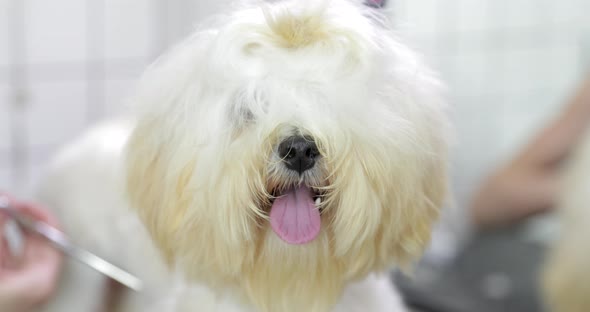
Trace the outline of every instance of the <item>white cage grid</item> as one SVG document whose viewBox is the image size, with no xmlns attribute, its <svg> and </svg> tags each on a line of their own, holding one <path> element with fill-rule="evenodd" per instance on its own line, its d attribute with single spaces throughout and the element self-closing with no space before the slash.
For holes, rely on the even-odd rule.
<svg viewBox="0 0 590 312">
<path fill-rule="evenodd" d="M 59 146 L 70 140 L 95 121 L 115 114 L 143 68 L 168 46 L 188 31 L 192 25 L 211 12 L 211 2 L 220 9 L 229 1 L 171 0 L 0 0 L 0 188 L 22 195 L 29 195 L 42 167 Z M 457 136 L 453 159 L 453 182 L 457 200 L 460 205 L 468 198 L 473 187 L 485 173 L 500 161 L 508 157 L 557 111 L 588 67 L 590 58 L 590 22 L 586 22 L 583 12 L 590 12 L 590 2 L 583 0 L 445 0 L 389 0 L 389 6 L 401 33 L 409 43 L 424 53 L 426 59 L 437 69 L 448 84 Z"/>
</svg>

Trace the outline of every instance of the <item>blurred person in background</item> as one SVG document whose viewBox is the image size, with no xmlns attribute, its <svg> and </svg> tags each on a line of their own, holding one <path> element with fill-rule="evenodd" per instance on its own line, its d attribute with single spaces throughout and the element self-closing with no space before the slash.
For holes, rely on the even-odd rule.
<svg viewBox="0 0 590 312">
<path fill-rule="evenodd" d="M 42 238 L 31 233 L 24 233 L 24 248 L 19 256 L 13 255 L 10 251 L 4 233 L 4 226 L 9 218 L 0 211 L 0 311 L 7 312 L 26 312 L 33 311 L 49 299 L 56 290 L 63 262 L 63 255 L 51 246 Z M 31 217 L 54 226 L 59 225 L 56 219 L 43 207 L 35 204 L 20 202 L 4 194 L 0 194 L 0 199 L 9 200 L 12 206 Z"/>
<path fill-rule="evenodd" d="M 539 133 L 525 148 L 506 164 L 498 169 L 484 181 L 474 197 L 469 211 L 472 223 L 476 229 L 484 230 L 511 225 L 528 217 L 551 210 L 554 206 L 559 187 L 560 168 L 585 134 L 590 123 L 590 74 L 557 118 Z"/>
<path fill-rule="evenodd" d="M 459 236 L 458 241 L 463 241 L 462 245 L 449 261 L 446 256 L 427 255 L 418 266 L 412 279 L 396 274 L 396 279 L 407 301 L 416 311 L 447 312 L 523 312 L 536 312 L 545 311 L 544 300 L 539 292 L 539 271 L 543 264 L 546 248 L 538 239 L 527 234 L 528 224 L 532 217 L 549 213 L 554 209 L 559 196 L 561 169 L 590 128 L 590 74 L 585 79 L 556 116 L 519 151 L 509 160 L 491 173 L 476 189 L 466 209 L 466 218 L 441 220 L 443 226 L 457 228 L 456 221 L 468 230 L 452 235 Z M 436 249 L 438 243 L 435 239 L 431 248 Z"/>
</svg>

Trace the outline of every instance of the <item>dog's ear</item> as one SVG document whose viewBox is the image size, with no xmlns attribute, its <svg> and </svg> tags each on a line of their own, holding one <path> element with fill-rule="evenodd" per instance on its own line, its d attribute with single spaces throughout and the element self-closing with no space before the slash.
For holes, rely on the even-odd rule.
<svg viewBox="0 0 590 312">
<path fill-rule="evenodd" d="M 189 261 L 193 270 L 208 270 L 218 272 L 236 272 L 243 262 L 253 260 L 251 256 L 237 257 L 231 256 L 237 254 L 252 254 L 254 248 L 248 248 L 258 231 L 258 224 L 251 221 L 264 218 L 256 204 L 264 189 L 263 178 L 256 169 L 261 167 L 260 147 L 247 140 L 231 146 L 219 142 L 200 149 L 182 134 L 188 132 L 165 116 L 157 116 L 152 118 L 144 118 L 138 122 L 126 146 L 126 189 L 131 205 L 136 211 L 168 264 L 176 264 L 180 261 Z M 237 155 L 245 161 L 235 162 Z M 201 276 L 209 272 L 198 272 Z M 200 129 L 202 134 L 207 129 Z"/>
<path fill-rule="evenodd" d="M 186 210 L 188 199 L 184 200 L 182 192 L 183 184 L 187 183 L 192 171 L 189 164 L 181 170 L 178 181 L 174 186 L 166 182 L 166 177 L 170 175 L 167 163 L 170 156 L 165 145 L 158 141 L 157 137 L 152 132 L 158 128 L 154 119 L 151 123 L 146 121 L 138 123 L 131 136 L 126 147 L 127 193 L 132 206 L 138 213 L 151 234 L 152 238 L 160 249 L 166 261 L 170 264 L 174 259 L 174 244 L 176 232 L 181 225 L 181 221 Z M 173 209 L 169 209 L 172 205 Z"/>
<path fill-rule="evenodd" d="M 400 213 L 400 217 L 404 220 L 397 226 L 401 225 L 401 231 L 393 231 L 384 227 L 383 232 L 388 232 L 394 241 L 392 252 L 399 266 L 406 268 L 415 260 L 420 257 L 430 242 L 433 225 L 438 220 L 440 210 L 445 203 L 448 193 L 448 183 L 446 162 L 432 163 L 428 164 L 423 177 L 418 183 L 421 188 L 416 191 L 416 198 L 413 200 L 409 199 L 409 204 Z"/>
<path fill-rule="evenodd" d="M 342 174 L 336 177 L 333 200 L 338 201 L 335 205 L 338 211 L 334 216 L 333 229 L 336 239 L 334 245 L 336 256 L 343 259 L 355 259 L 353 264 L 348 263 L 350 277 L 361 276 L 371 270 L 386 270 L 394 263 L 403 268 L 408 266 L 421 255 L 429 243 L 433 224 L 438 219 L 439 213 L 447 194 L 447 173 L 446 152 L 442 144 L 432 149 L 441 149 L 435 153 L 413 152 L 403 152 L 392 147 L 388 149 L 377 143 L 373 145 L 360 141 L 354 144 L 358 149 L 363 151 L 364 159 L 350 155 L 344 157 L 350 161 L 344 160 L 338 169 Z M 387 158 L 390 162 L 383 162 Z"/>
<path fill-rule="evenodd" d="M 387 238 L 384 243 L 389 245 L 389 251 L 396 260 L 396 264 L 403 269 L 409 269 L 412 263 L 421 256 L 430 243 L 434 223 L 438 221 L 441 209 L 448 203 L 449 195 L 448 165 L 447 134 L 444 123 L 438 123 L 439 132 L 432 132 L 429 139 L 422 142 L 429 142 L 430 151 L 415 157 L 410 156 L 405 160 L 407 168 L 400 167 L 400 174 L 397 180 L 399 188 L 390 190 L 391 196 L 389 200 L 398 202 L 398 205 L 392 206 L 390 217 L 382 227 L 383 237 Z M 408 171 L 404 176 L 401 172 Z"/>
</svg>

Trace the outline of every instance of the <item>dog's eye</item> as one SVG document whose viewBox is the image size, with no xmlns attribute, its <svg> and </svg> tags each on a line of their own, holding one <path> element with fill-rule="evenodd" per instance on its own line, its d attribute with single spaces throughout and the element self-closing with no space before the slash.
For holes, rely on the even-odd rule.
<svg viewBox="0 0 590 312">
<path fill-rule="evenodd" d="M 254 122 L 255 118 L 254 114 L 249 108 L 245 107 L 239 107 L 236 109 L 235 116 L 235 121 L 236 123 L 246 125 Z"/>
<path fill-rule="evenodd" d="M 246 106 L 241 103 L 235 103 L 230 109 L 229 116 L 228 116 L 231 126 L 232 132 L 232 136 L 236 137 L 245 129 L 254 123 L 256 118 L 255 115 L 250 108 Z"/>
<path fill-rule="evenodd" d="M 256 122 L 257 117 L 265 113 L 267 108 L 267 103 L 260 91 L 253 89 L 246 89 L 236 94 L 229 108 L 229 118 L 230 122 L 233 126 L 234 134 L 239 134 L 246 128 Z"/>
</svg>

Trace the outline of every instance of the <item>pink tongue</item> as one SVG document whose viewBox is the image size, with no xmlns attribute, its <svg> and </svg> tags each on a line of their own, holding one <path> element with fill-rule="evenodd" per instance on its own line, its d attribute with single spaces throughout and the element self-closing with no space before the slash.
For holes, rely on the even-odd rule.
<svg viewBox="0 0 590 312">
<path fill-rule="evenodd" d="M 300 186 L 288 190 L 280 197 L 275 200 L 270 211 L 270 221 L 272 229 L 281 239 L 290 244 L 305 244 L 315 239 L 319 233 L 321 224 L 320 214 L 315 205 L 310 187 Z"/>
</svg>

